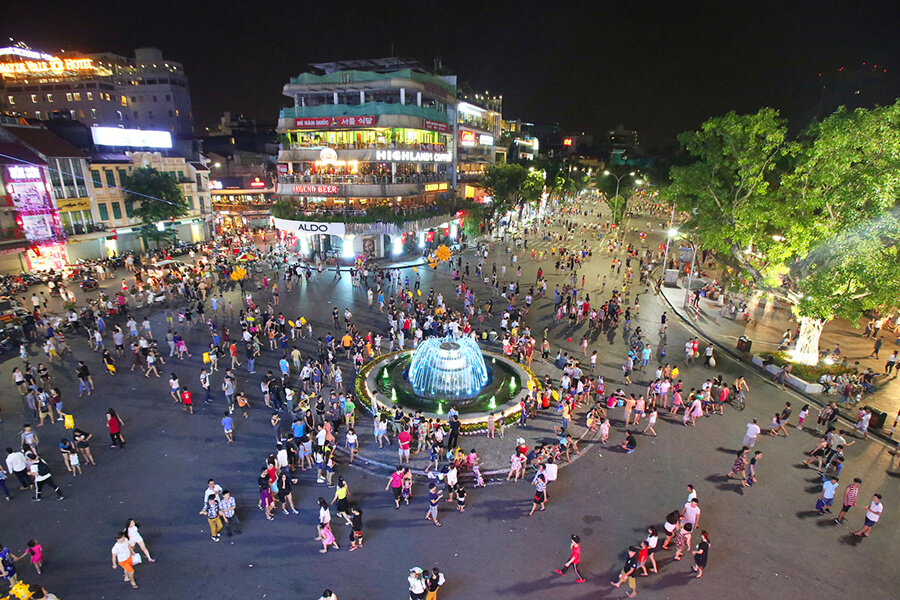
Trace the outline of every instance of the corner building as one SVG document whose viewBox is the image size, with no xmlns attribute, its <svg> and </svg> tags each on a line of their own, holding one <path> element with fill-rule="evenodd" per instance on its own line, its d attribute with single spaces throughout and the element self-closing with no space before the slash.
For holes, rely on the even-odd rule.
<svg viewBox="0 0 900 600">
<path fill-rule="evenodd" d="M 437 75 L 413 60 L 397 58 L 316 64 L 284 86 L 283 93 L 294 101 L 294 106 L 281 110 L 277 128 L 281 149 L 278 156 L 278 199 L 292 212 L 286 220 L 284 212 L 276 213 L 276 228 L 299 237 L 303 250 L 348 258 L 359 255 L 386 256 L 425 245 L 425 230 L 446 224 L 455 193 L 456 154 L 454 144 L 456 113 L 456 78 Z"/>
</svg>

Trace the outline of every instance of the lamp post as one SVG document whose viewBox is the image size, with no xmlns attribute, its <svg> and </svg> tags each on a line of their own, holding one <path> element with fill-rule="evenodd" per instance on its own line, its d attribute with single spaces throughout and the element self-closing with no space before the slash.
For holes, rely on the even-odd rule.
<svg viewBox="0 0 900 600">
<path fill-rule="evenodd" d="M 667 267 L 667 258 L 669 251 L 669 245 L 672 238 L 677 235 L 678 231 L 674 226 L 675 202 L 673 202 L 672 212 L 669 223 L 669 228 L 667 234 L 666 244 L 663 265 L 663 278 L 665 278 L 665 274 Z"/>
<path fill-rule="evenodd" d="M 618 214 L 617 209 L 618 205 L 619 189 L 621 180 L 628 176 L 635 176 L 636 172 L 632 172 L 618 176 L 611 173 L 607 170 L 608 171 L 604 171 L 604 175 L 613 177 L 616 179 L 617 183 L 615 195 L 615 203 L 613 217 L 613 221 L 615 225 L 616 218 Z"/>
</svg>

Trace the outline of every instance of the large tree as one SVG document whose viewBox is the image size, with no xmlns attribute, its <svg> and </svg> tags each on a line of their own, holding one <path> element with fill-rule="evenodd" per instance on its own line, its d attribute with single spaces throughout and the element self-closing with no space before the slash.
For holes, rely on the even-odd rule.
<svg viewBox="0 0 900 600">
<path fill-rule="evenodd" d="M 523 198 L 523 192 L 530 172 L 523 166 L 518 164 L 499 163 L 489 167 L 482 180 L 485 188 L 492 195 L 492 211 L 501 213 L 515 207 Z"/>
<path fill-rule="evenodd" d="M 158 230 L 157 223 L 167 221 L 187 214 L 188 208 L 186 200 L 178 181 L 172 173 L 159 171 L 149 166 L 135 169 L 131 175 L 124 178 L 123 185 L 125 189 L 125 202 L 134 204 L 134 212 L 142 221 L 142 235 L 148 240 L 155 240 L 158 246 L 162 240 L 170 238 L 173 234 Z"/>
<path fill-rule="evenodd" d="M 637 172 L 623 167 L 615 168 L 611 167 L 610 169 L 599 171 L 595 177 L 595 186 L 597 190 L 604 194 L 612 212 L 612 222 L 618 225 L 622 224 L 622 218 L 626 211 L 628 201 L 634 190 L 637 181 L 640 177 Z"/>
<path fill-rule="evenodd" d="M 807 130 L 796 142 L 786 139 L 786 124 L 773 109 L 764 109 L 753 115 L 730 114 L 707 121 L 700 130 L 678 136 L 695 162 L 671 170 L 672 183 L 665 194 L 681 208 L 692 210 L 686 227 L 721 263 L 734 268 L 757 288 L 789 301 L 802 326 L 795 359 L 808 364 L 817 362 L 819 337 L 824 323 L 836 316 L 856 320 L 863 311 L 888 301 L 900 266 L 897 260 L 898 226 L 896 207 L 900 184 L 900 105 L 872 110 L 839 111 Z"/>
</svg>

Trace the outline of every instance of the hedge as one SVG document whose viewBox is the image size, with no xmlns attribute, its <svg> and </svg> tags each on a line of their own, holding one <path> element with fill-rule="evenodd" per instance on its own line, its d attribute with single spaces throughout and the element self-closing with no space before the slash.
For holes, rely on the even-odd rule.
<svg viewBox="0 0 900 600">
<path fill-rule="evenodd" d="M 829 374 L 835 376 L 847 373 L 856 373 L 856 366 L 844 366 L 838 363 L 831 365 L 823 364 L 819 364 L 812 366 L 792 362 L 789 354 L 785 352 L 776 352 L 759 356 L 765 360 L 780 367 L 787 363 L 792 364 L 792 369 L 791 374 L 810 383 L 818 383 L 820 378 L 824 375 Z"/>
</svg>

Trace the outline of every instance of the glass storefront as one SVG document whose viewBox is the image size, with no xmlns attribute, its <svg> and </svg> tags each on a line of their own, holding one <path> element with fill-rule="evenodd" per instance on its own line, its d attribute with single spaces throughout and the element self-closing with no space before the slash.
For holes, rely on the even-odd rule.
<svg viewBox="0 0 900 600">
<path fill-rule="evenodd" d="M 378 129 L 331 131 L 314 130 L 310 131 L 292 131 L 285 134 L 288 148 L 314 148 L 329 147 L 337 149 L 364 149 L 387 148 L 410 149 L 426 149 L 434 151 L 445 151 L 448 134 L 425 130 L 398 128 L 380 128 Z"/>
</svg>

